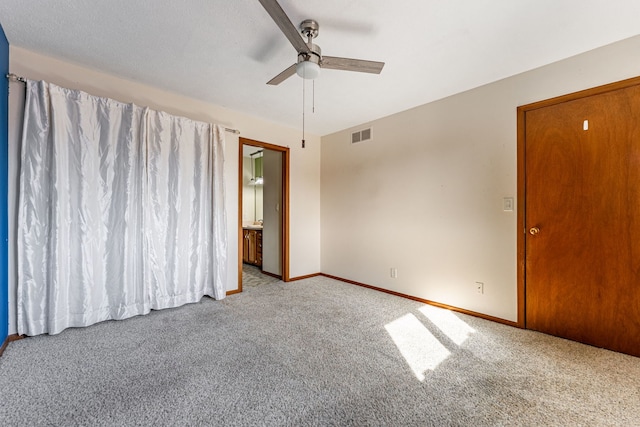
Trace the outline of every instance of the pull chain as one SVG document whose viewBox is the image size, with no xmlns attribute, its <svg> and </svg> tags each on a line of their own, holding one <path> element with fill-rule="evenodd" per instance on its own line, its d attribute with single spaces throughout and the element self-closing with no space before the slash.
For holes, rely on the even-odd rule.
<svg viewBox="0 0 640 427">
<path fill-rule="evenodd" d="M 302 148 L 305 148 L 305 79 L 302 79 L 302 83 L 303 87 L 302 95 Z"/>
<path fill-rule="evenodd" d="M 315 78 L 312 82 L 312 113 L 315 113 Z"/>
</svg>

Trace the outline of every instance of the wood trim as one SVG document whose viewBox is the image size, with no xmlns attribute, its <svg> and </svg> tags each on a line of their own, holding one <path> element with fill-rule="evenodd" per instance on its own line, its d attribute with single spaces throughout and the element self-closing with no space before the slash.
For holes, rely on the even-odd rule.
<svg viewBox="0 0 640 427">
<path fill-rule="evenodd" d="M 290 151 L 289 147 L 286 147 L 269 143 L 242 137 L 239 137 L 240 144 L 244 145 L 248 145 L 281 152 Z"/>
<path fill-rule="evenodd" d="M 524 112 L 578 99 L 626 88 L 631 86 L 640 85 L 640 76 L 595 87 L 563 95 L 545 100 L 535 102 L 518 107 L 518 110 L 522 109 Z"/>
<path fill-rule="evenodd" d="M 389 290 L 339 277 L 322 273 L 319 275 L 350 284 L 363 287 L 381 292 L 408 299 L 434 306 L 465 314 L 514 327 L 521 327 L 518 323 L 476 312 L 432 301 L 409 295 Z"/>
<path fill-rule="evenodd" d="M 289 242 L 290 236 L 289 226 L 290 222 L 290 148 L 251 139 L 240 137 L 239 142 L 238 188 L 239 186 L 238 209 L 238 286 L 237 290 L 230 292 L 237 293 L 242 292 L 242 212 L 243 190 L 243 172 L 242 168 L 243 158 L 243 146 L 248 145 L 265 149 L 281 152 L 283 156 L 282 167 L 282 192 L 283 196 L 282 217 L 282 280 L 286 282 L 290 281 L 289 274 L 290 250 Z"/>
<path fill-rule="evenodd" d="M 517 110 L 517 214 L 516 226 L 517 240 L 517 322 L 519 327 L 526 328 L 525 280 L 526 240 L 525 193 L 525 179 L 526 175 L 525 166 L 525 110 L 519 107 Z"/>
<path fill-rule="evenodd" d="M 7 337 L 4 342 L 0 348 L 0 357 L 2 356 L 9 343 L 11 342 L 20 340 L 27 337 L 23 335 L 13 334 Z"/>
<path fill-rule="evenodd" d="M 290 281 L 290 228 L 289 230 L 290 224 L 290 151 L 288 147 L 284 153 L 283 162 L 283 200 L 284 210 L 282 218 L 283 222 L 282 227 L 283 262 L 282 269 L 282 280 L 286 282 Z"/>
<path fill-rule="evenodd" d="M 314 273 L 307 275 L 294 277 L 289 279 L 289 282 L 297 281 L 306 279 L 316 277 L 323 275 L 322 273 Z"/>
<path fill-rule="evenodd" d="M 0 357 L 2 356 L 4 352 L 8 345 L 9 341 L 9 337 L 7 337 L 4 341 L 2 345 L 1 347 L 0 345 Z"/>
<path fill-rule="evenodd" d="M 261 271 L 262 274 L 278 279 L 282 280 L 282 276 L 272 273 L 264 271 Z"/>
<path fill-rule="evenodd" d="M 526 211 L 526 113 L 533 110 L 613 91 L 627 88 L 633 86 L 640 85 L 640 76 L 587 89 L 524 105 L 517 108 L 517 222 L 517 287 L 518 327 L 526 328 Z"/>
<path fill-rule="evenodd" d="M 237 223 L 238 259 L 237 273 L 238 277 L 237 290 L 228 291 L 226 295 L 229 295 L 242 292 L 242 275 L 243 253 L 243 230 L 242 226 L 243 210 L 243 163 L 244 159 L 243 154 L 243 138 L 239 137 L 239 148 L 238 153 L 239 157 L 238 162 L 238 212 Z"/>
</svg>

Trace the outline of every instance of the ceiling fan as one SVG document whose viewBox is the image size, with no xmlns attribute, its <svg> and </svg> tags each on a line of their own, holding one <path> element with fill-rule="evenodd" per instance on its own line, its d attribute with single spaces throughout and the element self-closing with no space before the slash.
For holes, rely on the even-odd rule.
<svg viewBox="0 0 640 427">
<path fill-rule="evenodd" d="M 320 47 L 311 42 L 318 35 L 319 25 L 315 20 L 309 19 L 303 21 L 297 30 L 282 8 L 276 0 L 259 0 L 262 5 L 272 18 L 296 50 L 298 54 L 298 61 L 266 83 L 272 85 L 277 85 L 296 73 L 304 79 L 315 79 L 319 74 L 321 68 L 380 74 L 385 62 L 372 61 L 328 56 L 322 56 Z M 307 38 L 306 43 L 302 36 Z"/>
</svg>

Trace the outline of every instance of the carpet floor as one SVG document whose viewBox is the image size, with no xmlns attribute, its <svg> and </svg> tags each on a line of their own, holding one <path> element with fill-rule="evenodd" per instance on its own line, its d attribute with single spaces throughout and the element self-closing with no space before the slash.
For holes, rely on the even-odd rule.
<svg viewBox="0 0 640 427">
<path fill-rule="evenodd" d="M 424 304 L 321 277 L 286 283 L 265 277 L 264 284 L 243 286 L 245 292 L 217 301 L 205 298 L 199 303 L 161 311 L 123 321 L 108 321 L 86 328 L 69 329 L 56 336 L 38 336 L 11 343 L 0 360 L 0 424 L 4 426 L 151 426 L 526 426 L 640 426 L 640 359 L 431 307 Z"/>
</svg>

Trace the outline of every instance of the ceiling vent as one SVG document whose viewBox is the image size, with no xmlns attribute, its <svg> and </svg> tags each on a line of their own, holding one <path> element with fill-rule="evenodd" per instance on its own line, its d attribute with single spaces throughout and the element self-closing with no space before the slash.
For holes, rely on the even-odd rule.
<svg viewBox="0 0 640 427">
<path fill-rule="evenodd" d="M 357 143 L 371 140 L 372 136 L 372 130 L 371 128 L 367 128 L 360 131 L 355 132 L 351 134 L 351 143 L 353 144 Z"/>
</svg>

